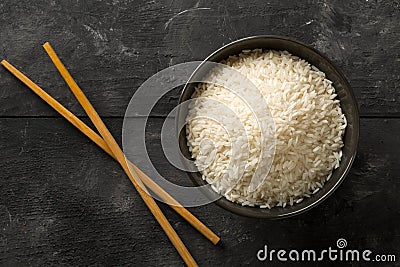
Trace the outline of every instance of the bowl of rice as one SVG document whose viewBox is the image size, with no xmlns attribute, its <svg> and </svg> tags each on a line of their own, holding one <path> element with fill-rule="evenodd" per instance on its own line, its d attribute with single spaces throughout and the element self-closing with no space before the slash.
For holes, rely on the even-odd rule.
<svg viewBox="0 0 400 267">
<path fill-rule="evenodd" d="M 186 125 L 178 130 L 180 150 L 187 159 L 191 159 L 198 168 L 198 172 L 187 172 L 195 184 L 221 196 L 215 203 L 236 214 L 252 217 L 274 219 L 296 215 L 318 205 L 337 189 L 349 171 L 356 155 L 359 132 L 359 115 L 358 106 L 352 90 L 346 78 L 330 60 L 320 52 L 310 46 L 290 38 L 278 36 L 254 36 L 238 40 L 222 47 L 205 59 L 193 73 L 182 91 L 179 102 L 192 101 L 187 105 L 177 109 L 177 124 Z M 206 62 L 216 62 L 228 67 L 228 71 L 220 71 L 215 67 L 210 67 Z M 257 91 L 253 96 L 251 90 L 252 85 Z M 248 86 L 243 80 L 253 84 Z M 227 89 L 234 87 L 236 91 Z"/>
</svg>

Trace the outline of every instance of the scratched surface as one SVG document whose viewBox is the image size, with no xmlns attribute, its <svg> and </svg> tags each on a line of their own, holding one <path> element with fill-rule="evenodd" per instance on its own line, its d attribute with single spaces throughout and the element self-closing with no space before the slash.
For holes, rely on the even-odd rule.
<svg viewBox="0 0 400 267">
<path fill-rule="evenodd" d="M 190 210 L 222 237 L 224 247 L 215 247 L 202 237 L 165 205 L 160 206 L 201 266 L 219 266 L 266 265 L 257 261 L 256 254 L 264 245 L 277 249 L 322 249 L 336 245 L 337 238 L 345 238 L 352 249 L 369 249 L 378 254 L 396 254 L 398 261 L 386 266 L 400 266 L 400 207 L 399 192 L 400 102 L 400 1 L 294 1 L 290 0 L 272 1 L 180 1 L 176 0 L 156 1 L 102 0 L 98 1 L 66 0 L 13 1 L 3 0 L 0 4 L 0 55 L 18 67 L 61 102 L 87 121 L 82 110 L 64 84 L 40 45 L 47 41 L 51 43 L 95 106 L 117 139 L 121 139 L 122 116 L 133 93 L 148 77 L 169 66 L 192 60 L 200 60 L 221 46 L 239 38 L 259 34 L 272 34 L 290 36 L 312 45 L 327 55 L 342 70 L 355 91 L 361 110 L 361 134 L 358 155 L 350 173 L 341 187 L 324 203 L 303 215 L 281 221 L 267 221 L 237 216 L 212 204 Z M 47 106 L 6 71 L 0 68 L 0 266 L 92 265 L 101 266 L 182 266 L 182 261 L 117 164 Z M 179 183 L 187 183 L 188 176 L 169 165 L 159 149 L 160 130 L 164 117 L 176 104 L 179 90 L 175 90 L 161 99 L 150 120 L 147 135 L 150 155 L 159 172 Z M 339 265 L 359 266 L 355 263 L 343 262 Z"/>
<path fill-rule="evenodd" d="M 400 83 L 400 61 L 398 56 L 400 49 L 400 33 L 399 29 L 400 7 L 399 1 L 309 1 L 294 1 L 290 0 L 276 1 L 183 1 L 172 0 L 166 1 L 54 1 L 4 1 L 0 2 L 0 47 L 2 56 L 18 66 L 40 84 L 44 86 L 78 114 L 83 114 L 77 103 L 67 91 L 41 46 L 46 40 L 51 42 L 81 85 L 88 89 L 88 95 L 102 116 L 122 116 L 133 93 L 149 76 L 171 65 L 191 60 L 201 60 L 222 45 L 239 38 L 259 34 L 273 34 L 290 36 L 312 45 L 323 52 L 339 66 L 348 78 L 358 98 L 362 114 L 375 116 L 384 114 L 399 117 Z M 1 97 L 6 100 L 0 104 L 0 116 L 51 116 L 56 115 L 34 96 L 26 93 L 25 88 L 6 73 L 0 72 Z M 176 94 L 162 100 L 164 104 L 158 115 L 164 115 L 175 105 Z"/>
</svg>

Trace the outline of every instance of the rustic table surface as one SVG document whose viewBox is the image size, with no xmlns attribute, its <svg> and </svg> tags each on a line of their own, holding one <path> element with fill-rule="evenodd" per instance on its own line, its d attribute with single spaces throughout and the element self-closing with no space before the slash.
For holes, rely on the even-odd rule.
<svg viewBox="0 0 400 267">
<path fill-rule="evenodd" d="M 19 68 L 86 122 L 87 118 L 40 45 L 49 40 L 57 51 L 115 136 L 120 142 L 123 116 L 127 105 L 135 90 L 149 77 L 158 71 L 175 64 L 204 58 L 217 48 L 239 38 L 259 34 L 270 34 L 290 36 L 309 44 L 326 54 L 343 72 L 354 89 L 361 110 L 361 128 L 358 155 L 350 173 L 340 188 L 321 205 L 302 215 L 279 221 L 270 221 L 237 216 L 213 204 L 190 210 L 223 238 L 223 247 L 215 247 L 165 205 L 161 207 L 200 265 L 205 266 L 260 264 L 255 255 L 265 245 L 275 248 L 295 249 L 335 247 L 337 238 L 346 238 L 349 248 L 369 249 L 376 253 L 397 255 L 398 261 L 387 266 L 400 265 L 400 197 L 400 167 L 399 163 L 400 133 L 400 2 L 377 0 L 349 1 L 268 1 L 256 0 L 234 1 L 132 0 L 66 1 L 62 0 L 14 1 L 2 0 L 0 4 L 0 55 Z M 3 68 L 0 68 L 0 264 L 7 266 L 86 265 L 148 265 L 181 266 L 183 262 L 118 165 Z M 153 112 L 148 129 L 149 149 L 154 163 L 162 174 L 182 180 L 188 179 L 185 173 L 173 169 L 159 152 L 160 126 L 164 118 L 177 102 L 178 90 L 161 99 L 158 109 Z M 358 265 L 357 263 L 341 262 L 345 265 Z"/>
</svg>

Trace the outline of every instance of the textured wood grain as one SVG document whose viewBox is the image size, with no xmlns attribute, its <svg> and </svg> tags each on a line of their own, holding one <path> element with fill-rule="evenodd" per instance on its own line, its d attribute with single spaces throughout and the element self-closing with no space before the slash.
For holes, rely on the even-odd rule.
<svg viewBox="0 0 400 267">
<path fill-rule="evenodd" d="M 346 238 L 350 248 L 370 249 L 376 253 L 399 255 L 400 235 L 399 169 L 400 95 L 399 91 L 400 73 L 400 2 L 378 0 L 360 1 L 318 0 L 294 1 L 290 0 L 272 1 L 251 0 L 227 1 L 177 0 L 155 1 L 107 0 L 91 1 L 54 0 L 48 1 L 6 0 L 0 2 L 0 58 L 6 58 L 30 76 L 33 80 L 77 114 L 84 114 L 41 47 L 46 40 L 52 43 L 101 116 L 114 117 L 104 120 L 116 138 L 120 138 L 123 113 L 130 98 L 143 81 L 158 71 L 173 64 L 202 59 L 224 44 L 242 37 L 259 34 L 276 34 L 294 37 L 322 51 L 338 65 L 352 85 L 361 108 L 361 136 L 358 156 L 349 175 L 339 189 L 321 205 L 305 214 L 282 221 L 266 221 L 236 216 L 212 204 L 190 210 L 223 238 L 224 248 L 214 247 L 165 205 L 160 206 L 201 266 L 224 266 L 259 265 L 255 253 L 265 245 L 274 248 L 333 248 L 338 237 Z M 116 163 L 61 118 L 48 118 L 58 115 L 3 69 L 0 71 L 0 266 L 88 265 L 139 266 L 181 266 L 182 262 Z M 148 126 L 148 151 L 159 172 L 177 183 L 188 185 L 190 181 L 186 175 L 171 167 L 161 152 L 159 142 L 162 118 L 152 118 Z M 155 117 L 164 117 L 176 104 L 179 90 L 175 90 L 162 99 L 153 113 Z"/>
<path fill-rule="evenodd" d="M 143 81 L 160 70 L 176 63 L 203 59 L 220 46 L 242 37 L 260 34 L 276 34 L 294 37 L 319 49 L 335 62 L 348 78 L 355 91 L 363 116 L 400 116 L 399 100 L 400 66 L 400 34 L 398 27 L 400 20 L 400 2 L 378 0 L 370 1 L 294 1 L 290 0 L 274 1 L 245 0 L 235 1 L 185 1 L 181 0 L 153 1 L 131 1 L 119 0 L 81 1 L 41 0 L 32 1 L 5 1 L 0 4 L 0 55 L 19 67 L 43 87 L 48 89 L 64 103 L 71 107 L 74 113 L 84 114 L 45 55 L 40 45 L 49 40 L 61 55 L 63 60 L 102 116 L 122 116 L 130 98 Z M 52 116 L 56 114 L 32 94 L 27 94 L 25 88 L 8 73 L 0 69 L 0 116 Z M 179 90 L 161 100 L 161 107 L 155 115 L 164 115 L 175 105 Z"/>
<path fill-rule="evenodd" d="M 0 208 L 0 264 L 30 264 L 36 266 L 65 264 L 70 265 L 160 265 L 169 266 L 182 265 L 181 261 L 160 228 L 153 219 L 119 166 L 115 162 L 62 119 L 50 118 L 21 118 L 17 119 L 0 119 L 0 147 L 1 151 Z M 257 264 L 256 253 L 265 244 L 274 248 L 310 248 L 317 249 L 335 245 L 336 240 L 341 237 L 347 239 L 349 246 L 362 249 L 368 248 L 377 253 L 398 253 L 400 234 L 398 223 L 400 219 L 398 194 L 400 169 L 398 163 L 400 159 L 396 147 L 400 146 L 400 140 L 391 133 L 400 131 L 400 119 L 362 119 L 361 124 L 361 135 L 359 152 L 352 171 L 338 190 L 322 204 L 305 214 L 282 221 L 267 221 L 236 216 L 212 204 L 190 210 L 219 234 L 224 242 L 224 248 L 215 247 L 202 237 L 165 205 L 160 205 L 201 266 L 237 266 L 245 264 Z M 150 156 L 164 175 L 180 180 L 189 179 L 186 175 L 169 166 L 157 146 L 162 119 L 152 119 L 147 134 Z M 106 119 L 105 123 L 116 137 L 120 137 L 121 119 Z"/>
</svg>

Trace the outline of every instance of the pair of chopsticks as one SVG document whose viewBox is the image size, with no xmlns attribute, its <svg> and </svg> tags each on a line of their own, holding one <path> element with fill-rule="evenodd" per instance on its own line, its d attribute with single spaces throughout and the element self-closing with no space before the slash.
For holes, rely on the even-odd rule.
<svg viewBox="0 0 400 267">
<path fill-rule="evenodd" d="M 1 61 L 2 65 L 59 113 L 113 158 L 118 161 L 121 166 L 151 212 L 162 228 L 184 261 L 189 266 L 197 266 L 195 261 L 152 197 L 147 191 L 145 185 L 167 203 L 172 208 L 202 234 L 214 244 L 219 242 L 220 238 L 185 208 L 149 177 L 133 164 L 126 159 L 123 152 L 90 102 L 74 80 L 49 43 L 45 43 L 43 46 L 52 61 L 67 84 L 89 117 L 100 134 L 100 136 L 73 114 L 17 69 L 5 60 Z"/>
</svg>

